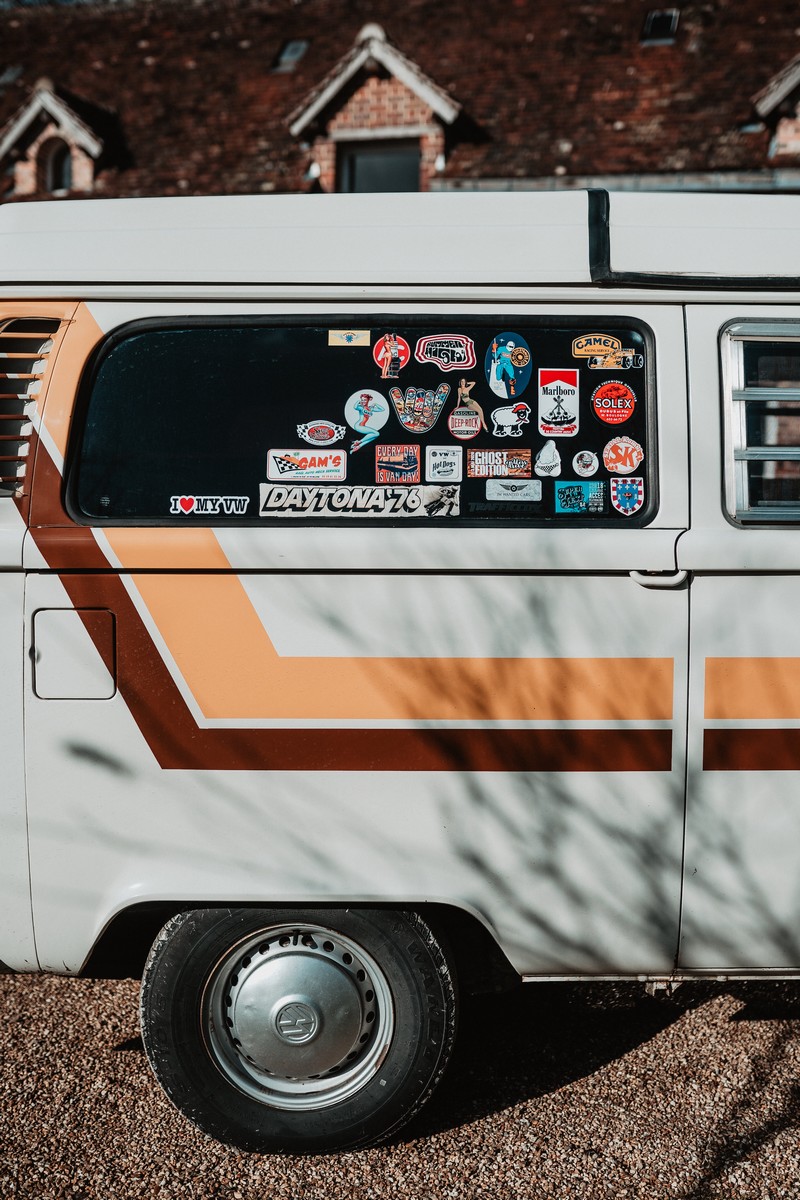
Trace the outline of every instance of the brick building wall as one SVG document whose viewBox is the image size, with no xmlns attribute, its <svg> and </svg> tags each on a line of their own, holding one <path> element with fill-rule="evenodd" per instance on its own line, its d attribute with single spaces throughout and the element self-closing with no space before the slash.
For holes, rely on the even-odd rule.
<svg viewBox="0 0 800 1200">
<path fill-rule="evenodd" d="M 420 148 L 420 191 L 427 191 L 437 169 L 437 162 L 445 151 L 445 131 L 428 106 L 399 80 L 391 76 L 369 75 L 330 120 L 323 135 L 313 141 L 311 156 L 320 168 L 319 183 L 325 192 L 335 191 L 337 182 L 337 146 L 342 143 L 401 138 L 418 141 Z"/>
</svg>

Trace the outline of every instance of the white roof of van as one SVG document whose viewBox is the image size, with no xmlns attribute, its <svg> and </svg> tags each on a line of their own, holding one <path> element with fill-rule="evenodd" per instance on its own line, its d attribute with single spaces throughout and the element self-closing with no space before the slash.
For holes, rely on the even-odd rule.
<svg viewBox="0 0 800 1200">
<path fill-rule="evenodd" d="M 9 203 L 0 206 L 0 285 L 213 284 L 497 285 L 680 282 L 715 283 L 758 280 L 786 287 L 800 278 L 800 197 L 690 193 L 496 192 L 369 195 L 302 195 L 98 200 Z"/>
</svg>

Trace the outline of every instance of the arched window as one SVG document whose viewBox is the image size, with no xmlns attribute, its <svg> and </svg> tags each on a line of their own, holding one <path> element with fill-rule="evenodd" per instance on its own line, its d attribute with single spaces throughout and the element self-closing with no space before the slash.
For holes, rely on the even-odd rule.
<svg viewBox="0 0 800 1200">
<path fill-rule="evenodd" d="M 43 144 L 39 151 L 38 162 L 38 176 L 39 190 L 50 193 L 70 190 L 72 186 L 72 158 L 70 146 L 60 138 L 51 138 Z"/>
</svg>

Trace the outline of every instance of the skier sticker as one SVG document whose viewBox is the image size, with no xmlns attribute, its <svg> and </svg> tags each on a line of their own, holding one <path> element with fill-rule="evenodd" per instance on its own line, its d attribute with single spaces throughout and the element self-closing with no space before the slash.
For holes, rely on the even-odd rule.
<svg viewBox="0 0 800 1200">
<path fill-rule="evenodd" d="M 524 338 L 514 332 L 504 332 L 495 336 L 487 351 L 485 359 L 485 370 L 487 381 L 494 394 L 506 401 L 520 396 L 528 385 L 532 373 L 530 348 Z"/>
<path fill-rule="evenodd" d="M 578 369 L 573 368 L 553 369 L 542 369 L 538 371 L 539 385 L 539 414 L 538 427 L 541 434 L 547 437 L 564 437 L 577 435 L 579 427 Z"/>
</svg>

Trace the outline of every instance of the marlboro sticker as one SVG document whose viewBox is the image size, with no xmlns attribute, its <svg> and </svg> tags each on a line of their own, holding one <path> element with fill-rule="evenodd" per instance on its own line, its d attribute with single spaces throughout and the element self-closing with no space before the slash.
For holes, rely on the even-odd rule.
<svg viewBox="0 0 800 1200">
<path fill-rule="evenodd" d="M 540 368 L 538 373 L 539 379 L 539 432 L 546 437 L 564 437 L 577 435 L 579 427 L 579 416 L 578 369 L 573 368 L 553 369 Z"/>
</svg>

